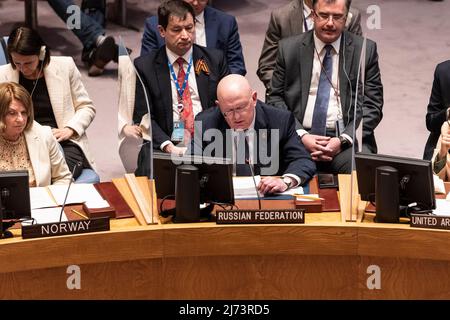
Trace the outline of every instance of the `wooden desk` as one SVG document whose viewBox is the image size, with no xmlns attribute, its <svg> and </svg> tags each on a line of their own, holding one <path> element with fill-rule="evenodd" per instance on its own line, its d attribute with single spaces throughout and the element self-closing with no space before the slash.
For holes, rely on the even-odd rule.
<svg viewBox="0 0 450 320">
<path fill-rule="evenodd" d="M 340 223 L 340 213 L 312 214 L 306 214 L 306 223 L 302 225 L 266 225 L 220 226 L 208 223 L 138 226 L 134 219 L 112 220 L 112 230 L 108 232 L 25 240 L 18 236 L 0 241 L 0 298 L 5 299 L 381 299 L 450 299 L 450 267 L 449 232 L 437 230 L 412 229 L 406 224 L 377 224 L 369 222 L 355 223 Z M 67 267 L 74 264 L 81 267 L 81 290 L 67 290 Z M 381 290 L 369 290 L 366 285 L 368 277 L 367 268 L 372 265 L 380 266 L 381 273 Z"/>
</svg>

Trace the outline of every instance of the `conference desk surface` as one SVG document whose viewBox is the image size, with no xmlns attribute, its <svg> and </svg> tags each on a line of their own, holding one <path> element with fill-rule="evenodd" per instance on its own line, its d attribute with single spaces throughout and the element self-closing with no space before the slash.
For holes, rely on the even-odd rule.
<svg viewBox="0 0 450 320">
<path fill-rule="evenodd" d="M 0 241 L 0 298 L 5 299 L 380 299 L 431 299 L 450 298 L 450 251 L 448 247 L 450 233 L 442 230 L 414 229 L 407 224 L 375 224 L 370 214 L 361 222 L 340 222 L 340 213 L 306 213 L 305 224 L 286 225 L 217 225 L 212 222 L 200 223 L 139 226 L 134 219 L 111 220 L 111 231 L 48 238 L 24 239 L 18 236 Z M 73 265 L 79 266 L 79 289 L 69 289 L 73 276 Z M 294 206 L 293 201 L 276 202 L 277 207 Z M 275 206 L 266 201 L 263 206 Z"/>
</svg>

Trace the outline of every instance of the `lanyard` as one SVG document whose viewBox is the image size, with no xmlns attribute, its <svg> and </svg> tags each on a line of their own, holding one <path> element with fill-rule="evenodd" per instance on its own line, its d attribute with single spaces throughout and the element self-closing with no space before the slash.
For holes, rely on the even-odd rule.
<svg viewBox="0 0 450 320">
<path fill-rule="evenodd" d="M 177 77 L 174 71 L 173 65 L 169 62 L 168 63 L 169 68 L 173 79 L 175 83 L 177 91 L 180 97 L 180 99 L 184 99 L 183 98 L 184 91 L 188 82 L 189 75 L 193 60 L 192 55 L 191 55 L 184 81 L 181 88 L 180 88 Z M 182 67 L 184 66 L 179 66 Z"/>
</svg>

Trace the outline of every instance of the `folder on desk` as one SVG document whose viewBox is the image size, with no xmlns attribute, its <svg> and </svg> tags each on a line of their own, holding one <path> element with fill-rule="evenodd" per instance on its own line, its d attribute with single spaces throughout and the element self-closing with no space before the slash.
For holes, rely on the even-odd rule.
<svg viewBox="0 0 450 320">
<path fill-rule="evenodd" d="M 115 210 L 115 218 L 117 219 L 126 218 L 130 218 L 135 217 L 131 209 L 115 186 L 113 182 L 102 182 L 94 184 L 94 186 L 98 191 L 109 203 Z"/>
</svg>

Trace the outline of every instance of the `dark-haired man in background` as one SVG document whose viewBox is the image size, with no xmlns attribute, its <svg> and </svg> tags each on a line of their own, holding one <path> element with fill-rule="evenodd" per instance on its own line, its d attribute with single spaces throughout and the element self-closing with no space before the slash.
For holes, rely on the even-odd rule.
<svg viewBox="0 0 450 320">
<path fill-rule="evenodd" d="M 195 36 L 195 15 L 192 5 L 182 0 L 170 0 L 162 3 L 158 9 L 159 33 L 165 40 L 165 45 L 158 49 L 136 59 L 135 66 L 143 82 L 144 88 L 137 80 L 135 107 L 133 115 L 133 123 L 140 123 L 144 115 L 148 113 L 144 91 L 147 93 L 151 112 L 152 140 L 153 148 L 169 153 L 183 154 L 193 134 L 194 126 L 194 118 L 200 111 L 215 105 L 217 83 L 229 73 L 228 67 L 223 53 L 218 50 L 199 46 L 194 44 Z M 150 143 L 144 143 L 138 157 L 137 175 L 149 175 Z"/>
<path fill-rule="evenodd" d="M 225 56 L 231 73 L 245 75 L 246 71 L 238 29 L 237 23 L 235 17 L 207 5 L 209 0 L 184 0 L 193 6 L 195 14 L 196 26 L 195 25 L 196 37 L 195 44 L 202 46 L 222 50 Z M 141 49 L 141 55 L 144 55 L 163 46 L 165 43 L 158 30 L 158 17 L 154 16 L 146 19 L 145 23 Z"/>
</svg>

